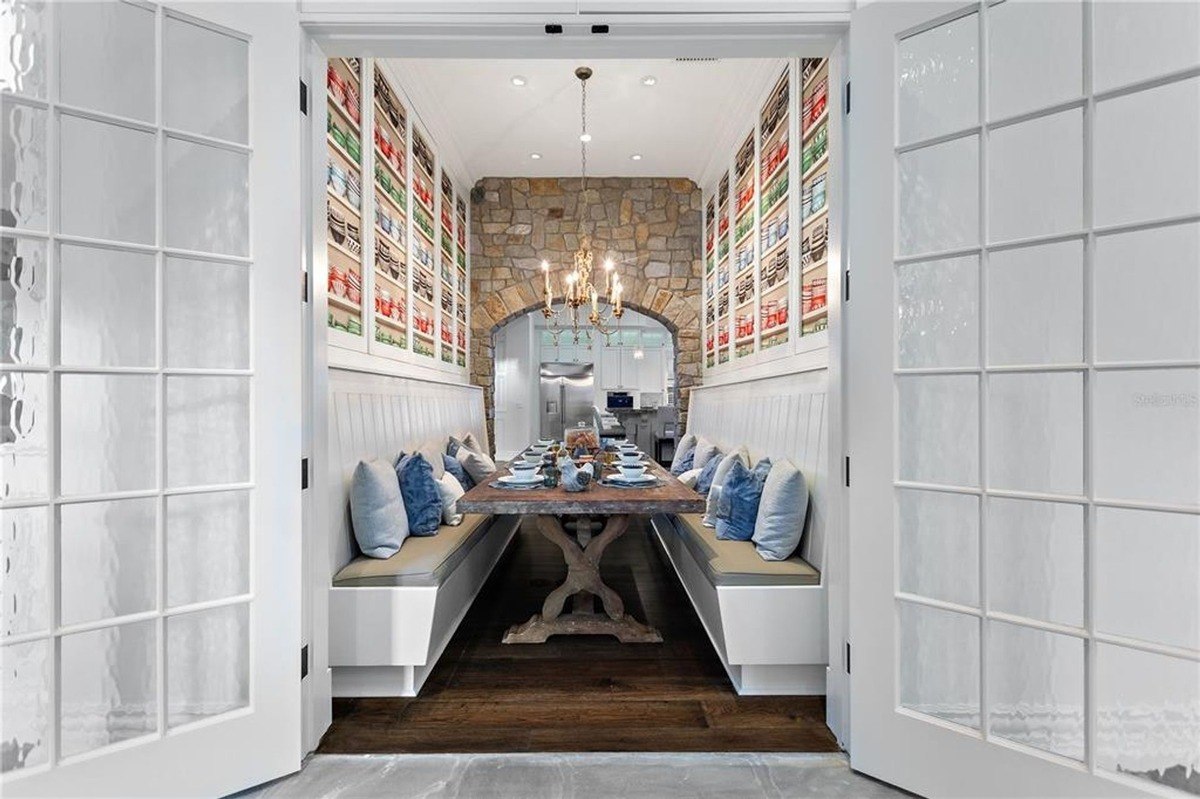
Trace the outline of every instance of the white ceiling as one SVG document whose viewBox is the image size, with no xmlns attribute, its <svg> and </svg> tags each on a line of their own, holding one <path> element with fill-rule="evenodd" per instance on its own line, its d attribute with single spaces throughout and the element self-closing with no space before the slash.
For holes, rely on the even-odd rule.
<svg viewBox="0 0 1200 799">
<path fill-rule="evenodd" d="M 424 123 L 445 150 L 444 137 L 449 135 L 470 181 L 487 176 L 576 176 L 580 169 L 580 86 L 573 73 L 582 60 L 488 60 L 400 59 L 389 64 L 412 96 Z M 640 60 L 587 60 L 595 73 L 588 82 L 588 174 L 595 176 L 682 176 L 698 179 L 713 156 L 715 141 L 728 126 L 733 107 L 745 106 L 747 92 L 756 93 L 773 76 L 775 60 L 764 59 L 724 59 L 712 61 Z M 510 80 L 517 74 L 527 79 L 523 87 L 514 86 Z M 641 79 L 649 74 L 657 78 L 654 86 L 644 86 Z M 640 161 L 630 160 L 634 152 L 643 155 Z M 748 129 L 751 118 L 743 114 Z"/>
</svg>

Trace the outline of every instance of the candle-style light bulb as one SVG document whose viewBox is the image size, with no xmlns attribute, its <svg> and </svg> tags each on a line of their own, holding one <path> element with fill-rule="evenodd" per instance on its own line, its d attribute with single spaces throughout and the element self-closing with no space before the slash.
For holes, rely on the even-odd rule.
<svg viewBox="0 0 1200 799">
<path fill-rule="evenodd" d="M 604 263 L 605 277 L 606 295 L 611 296 L 614 273 L 614 265 L 612 259 L 606 259 Z"/>
<path fill-rule="evenodd" d="M 548 261 L 544 260 L 541 263 L 541 268 L 544 274 L 544 290 L 546 306 L 547 310 L 551 309 L 552 295 L 551 283 L 549 275 L 549 266 Z"/>
</svg>

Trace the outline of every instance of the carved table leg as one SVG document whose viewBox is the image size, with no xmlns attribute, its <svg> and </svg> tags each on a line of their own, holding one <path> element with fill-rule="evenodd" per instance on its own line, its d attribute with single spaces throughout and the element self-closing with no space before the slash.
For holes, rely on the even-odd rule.
<svg viewBox="0 0 1200 799">
<path fill-rule="evenodd" d="M 536 614 L 523 624 L 512 626 L 503 638 L 504 643 L 543 643 L 554 634 L 596 634 L 613 635 L 623 643 L 657 643 L 663 641 L 658 631 L 634 619 L 625 612 L 623 601 L 615 591 L 603 583 L 599 570 L 599 563 L 606 548 L 629 528 L 630 518 L 623 515 L 610 517 L 602 532 L 593 538 L 586 522 L 577 527 L 579 541 L 567 535 L 558 516 L 538 516 L 538 525 L 542 535 L 560 547 L 569 571 L 564 582 L 546 597 L 541 614 Z M 573 613 L 562 613 L 566 598 L 576 595 Z M 594 599 L 597 595 L 601 600 L 606 614 L 594 613 Z"/>
</svg>

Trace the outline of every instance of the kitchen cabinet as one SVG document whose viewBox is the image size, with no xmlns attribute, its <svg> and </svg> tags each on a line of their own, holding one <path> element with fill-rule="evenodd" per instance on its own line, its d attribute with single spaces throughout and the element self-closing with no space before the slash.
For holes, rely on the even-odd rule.
<svg viewBox="0 0 1200 799">
<path fill-rule="evenodd" d="M 601 387 L 606 390 L 617 390 L 623 388 L 622 375 L 623 348 L 617 347 L 602 347 L 600 351 L 600 377 Z"/>
</svg>

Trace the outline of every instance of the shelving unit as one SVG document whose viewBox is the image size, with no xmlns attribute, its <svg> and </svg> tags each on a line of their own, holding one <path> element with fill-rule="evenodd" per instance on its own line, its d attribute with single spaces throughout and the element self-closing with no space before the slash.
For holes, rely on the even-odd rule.
<svg viewBox="0 0 1200 799">
<path fill-rule="evenodd" d="M 758 124 L 760 145 L 758 170 L 763 183 L 759 232 L 759 245 L 762 255 L 759 282 L 759 312 L 760 346 L 766 350 L 789 342 L 791 334 L 788 318 L 791 298 L 790 219 L 792 173 L 795 165 L 790 157 L 791 129 L 792 125 L 790 71 L 785 71 L 775 84 L 760 111 Z"/>
<path fill-rule="evenodd" d="M 330 59 L 327 63 L 328 106 L 328 227 L 326 234 L 329 268 L 327 295 L 331 346 L 449 371 L 465 376 L 469 310 L 469 254 L 467 248 L 467 204 L 444 165 L 439 169 L 431 142 L 409 113 L 410 105 L 375 59 Z M 361 131 L 373 131 L 371 146 L 364 146 Z M 372 173 L 373 182 L 364 192 L 361 176 Z M 364 303 L 371 296 L 373 307 L 368 311 Z"/>
<path fill-rule="evenodd" d="M 801 112 L 803 150 L 801 154 L 801 276 L 801 335 L 815 333 L 826 329 L 828 316 L 827 294 L 828 274 L 827 263 L 828 217 L 827 189 L 829 158 L 829 64 L 827 59 L 805 59 L 802 63 L 803 86 Z"/>
<path fill-rule="evenodd" d="M 364 332 L 362 246 L 363 224 L 361 115 L 362 91 L 362 61 L 337 58 L 329 60 L 326 67 L 327 104 L 329 108 L 326 137 L 328 160 L 326 190 L 328 325 L 339 335 L 361 338 Z"/>
</svg>

